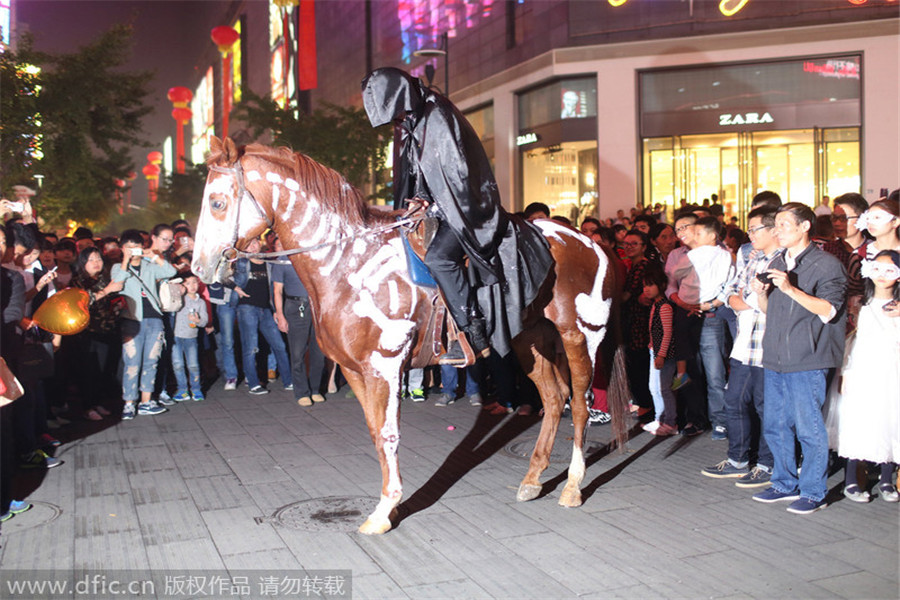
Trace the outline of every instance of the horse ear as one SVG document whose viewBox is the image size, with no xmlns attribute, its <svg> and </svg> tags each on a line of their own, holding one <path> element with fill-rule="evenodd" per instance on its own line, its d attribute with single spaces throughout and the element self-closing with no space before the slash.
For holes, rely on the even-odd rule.
<svg viewBox="0 0 900 600">
<path fill-rule="evenodd" d="M 236 145 L 230 137 L 226 137 L 224 141 L 224 152 L 225 158 L 228 163 L 232 163 L 236 162 L 239 158 L 238 150 Z"/>
<path fill-rule="evenodd" d="M 222 146 L 222 142 L 219 138 L 215 136 L 210 136 L 209 149 L 210 154 L 217 154 L 222 152 L 223 150 Z"/>
</svg>

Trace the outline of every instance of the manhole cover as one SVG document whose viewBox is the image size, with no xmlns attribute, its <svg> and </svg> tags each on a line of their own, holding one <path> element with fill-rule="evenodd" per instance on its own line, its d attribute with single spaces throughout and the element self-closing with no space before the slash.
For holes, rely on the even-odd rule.
<svg viewBox="0 0 900 600">
<path fill-rule="evenodd" d="M 533 451 L 538 437 L 515 440 L 503 449 L 503 453 L 514 458 L 529 460 Z M 549 459 L 551 463 L 559 463 L 568 464 L 571 460 L 572 445 L 571 440 L 557 440 L 554 446 Z M 583 450 L 586 457 L 607 446 L 597 442 L 585 441 Z"/>
<path fill-rule="evenodd" d="M 290 529 L 305 531 L 356 531 L 378 504 L 378 498 L 372 497 L 327 497 L 296 502 L 285 506 L 277 510 L 271 518 L 266 520 Z"/>
<path fill-rule="evenodd" d="M 9 534 L 20 532 L 47 524 L 57 519 L 62 514 L 62 509 L 56 505 L 48 503 L 35 501 L 31 503 L 33 505 L 31 509 L 23 513 L 15 515 L 9 520 L 4 522 L 2 526 L 4 533 Z"/>
</svg>

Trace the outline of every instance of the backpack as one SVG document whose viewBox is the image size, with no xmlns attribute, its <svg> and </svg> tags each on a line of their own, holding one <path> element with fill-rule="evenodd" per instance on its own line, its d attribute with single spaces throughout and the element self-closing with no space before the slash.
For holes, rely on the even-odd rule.
<svg viewBox="0 0 900 600">
<path fill-rule="evenodd" d="M 181 283 L 183 278 L 178 277 L 161 282 L 159 288 L 159 295 L 160 307 L 163 312 L 178 312 L 183 307 L 184 303 L 183 298 L 185 291 Z"/>
</svg>

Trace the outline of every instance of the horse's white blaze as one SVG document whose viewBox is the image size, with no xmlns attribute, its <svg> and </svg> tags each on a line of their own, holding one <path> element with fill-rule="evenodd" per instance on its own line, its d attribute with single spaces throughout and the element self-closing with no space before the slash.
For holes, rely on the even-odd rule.
<svg viewBox="0 0 900 600">
<path fill-rule="evenodd" d="M 204 247 L 206 240 L 210 244 L 218 240 L 230 240 L 234 230 L 234 221 L 227 219 L 223 221 L 212 218 L 206 218 L 208 213 L 204 212 L 201 216 L 202 227 L 198 226 L 198 230 L 203 232 L 202 237 L 195 249 L 195 254 L 204 254 L 210 258 L 217 254 L 211 247 Z M 230 177 L 221 176 L 213 179 L 207 183 L 204 192 L 203 206 L 209 207 L 210 195 L 217 194 L 230 197 L 233 193 L 233 181 Z M 218 247 L 223 248 L 227 246 L 227 242 L 221 242 Z"/>
<path fill-rule="evenodd" d="M 298 182 L 291 178 L 287 178 L 284 183 L 285 187 L 289 190 L 293 192 L 297 192 L 300 188 Z"/>
<path fill-rule="evenodd" d="M 278 205 L 280 194 L 280 188 L 276 185 L 272 185 L 272 208 L 274 212 L 278 210 Z"/>
<path fill-rule="evenodd" d="M 284 181 L 281 176 L 276 173 L 272 172 L 268 172 L 266 175 L 266 180 L 273 184 L 282 184 Z"/>
<path fill-rule="evenodd" d="M 254 182 L 259 180 L 262 178 L 259 172 L 255 170 L 245 172 L 245 176 L 248 182 Z"/>
<path fill-rule="evenodd" d="M 397 283 L 394 279 L 388 281 L 389 299 L 389 310 L 391 314 L 396 314 L 399 308 L 399 293 Z"/>
<path fill-rule="evenodd" d="M 391 352 L 399 351 L 415 326 L 414 322 L 404 318 L 397 318 L 393 319 L 385 315 L 376 304 L 373 295 L 365 289 L 360 292 L 360 297 L 352 306 L 354 313 L 363 318 L 369 318 L 378 326 L 381 331 L 379 342 L 380 347 Z"/>
<path fill-rule="evenodd" d="M 580 293 L 575 299 L 575 303 L 577 319 L 576 324 L 579 330 L 585 335 L 592 364 L 595 360 L 597 350 L 605 335 L 607 322 L 611 305 L 611 299 L 602 299 L 602 291 L 608 264 L 608 259 L 605 253 L 596 244 L 590 244 L 598 259 L 598 264 L 592 289 L 590 294 Z"/>
</svg>

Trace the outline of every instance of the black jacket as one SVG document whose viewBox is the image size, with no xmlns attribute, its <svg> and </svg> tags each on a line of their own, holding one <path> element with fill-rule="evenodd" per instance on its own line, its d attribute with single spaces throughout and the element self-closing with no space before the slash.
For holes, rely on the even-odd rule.
<svg viewBox="0 0 900 600">
<path fill-rule="evenodd" d="M 836 309 L 836 315 L 827 323 L 776 288 L 770 291 L 766 313 L 766 328 L 763 340 L 763 366 L 768 369 L 783 373 L 835 368 L 840 366 L 843 358 L 846 328 L 846 302 L 847 274 L 842 264 L 833 256 L 812 243 L 798 255 L 794 269 L 788 272 L 789 281 L 796 287 L 807 294 L 826 300 Z M 770 268 L 787 271 L 785 253 L 781 253 L 770 263 Z"/>
</svg>

